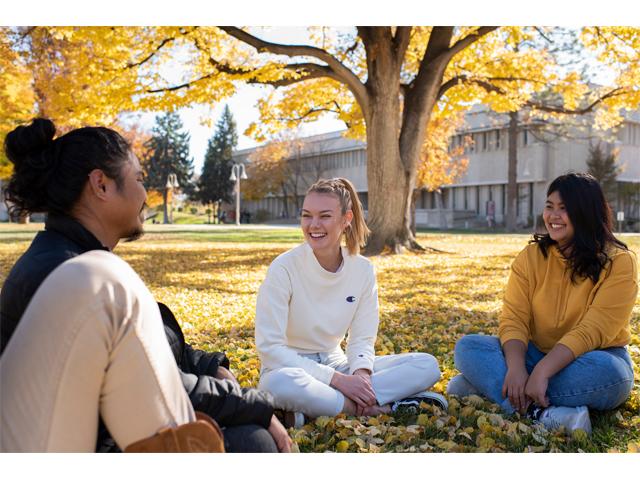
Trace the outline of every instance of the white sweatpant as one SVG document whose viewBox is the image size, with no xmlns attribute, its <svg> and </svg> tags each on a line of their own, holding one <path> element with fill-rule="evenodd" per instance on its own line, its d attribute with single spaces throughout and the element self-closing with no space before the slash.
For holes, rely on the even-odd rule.
<svg viewBox="0 0 640 480">
<path fill-rule="evenodd" d="M 166 339 L 158 307 L 150 292 L 129 265 L 111 252 L 92 251 L 65 262 L 47 277 L 35 294 L 0 359 L 0 452 L 95 452 L 99 413 L 120 448 L 153 435 L 163 427 L 173 427 L 196 420 L 195 414 L 182 384 L 177 366 Z"/>
<path fill-rule="evenodd" d="M 309 417 L 334 416 L 343 411 L 345 396 L 336 389 L 314 378 L 303 369 L 285 367 L 280 369 L 262 371 L 259 388 L 270 392 L 274 397 L 276 408 L 303 413 Z M 395 355 L 379 356 L 375 357 L 371 380 L 378 404 L 383 405 L 402 399 L 427 389 L 437 382 L 441 375 L 437 360 L 432 355 L 425 353 L 405 353 Z M 341 373 L 348 374 L 349 368 L 347 357 L 341 349 L 337 349 L 333 352 L 300 355 L 331 367 Z"/>
</svg>

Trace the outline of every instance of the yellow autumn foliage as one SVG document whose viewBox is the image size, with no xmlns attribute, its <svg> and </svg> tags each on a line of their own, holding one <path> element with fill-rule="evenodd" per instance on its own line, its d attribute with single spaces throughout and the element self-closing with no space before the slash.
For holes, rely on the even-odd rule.
<svg viewBox="0 0 640 480">
<path fill-rule="evenodd" d="M 174 233 L 159 226 L 149 226 L 150 232 L 139 241 L 119 245 L 116 250 L 141 276 L 156 298 L 170 306 L 181 324 L 188 342 L 201 349 L 227 351 L 233 371 L 243 386 L 257 386 L 260 366 L 254 343 L 255 296 L 271 260 L 302 240 L 298 230 L 215 230 Z M 442 254 L 412 254 L 374 257 L 379 287 L 381 321 L 376 346 L 378 355 L 416 351 L 430 352 L 439 359 L 443 375 L 434 390 L 444 392 L 447 382 L 457 373 L 453 361 L 453 348 L 458 338 L 470 333 L 496 334 L 498 313 L 512 260 L 530 238 L 525 235 L 457 235 L 444 234 L 419 234 L 420 242 L 450 253 Z M 449 408 L 446 412 L 425 403 L 419 415 L 364 417 L 321 417 L 290 433 L 300 451 L 395 452 L 576 452 L 637 451 L 640 440 L 640 389 L 636 386 L 627 402 L 613 412 L 592 412 L 594 435 L 588 438 L 580 432 L 568 437 L 564 431 L 550 432 L 517 416 L 503 416 L 497 406 L 478 396 L 462 398 L 449 397 Z M 0 225 L 0 284 L 19 255 L 25 251 L 38 226 Z M 640 374 L 640 299 L 633 310 L 630 351 L 635 364 L 636 375 Z M 629 235 L 622 238 L 636 253 L 640 253 L 640 235 Z"/>
<path fill-rule="evenodd" d="M 0 115 L 0 135 L 17 122 L 25 121 L 35 114 L 51 117 L 62 130 L 88 124 L 112 124 L 119 113 L 129 111 L 165 111 L 196 105 L 213 106 L 235 93 L 240 82 L 269 83 L 300 79 L 300 73 L 286 67 L 288 63 L 306 62 L 304 55 L 292 60 L 285 56 L 260 52 L 213 26 L 75 27 L 2 28 L 0 71 L 2 79 L 0 108 L 11 108 L 15 115 Z M 610 69 L 614 78 L 613 85 L 595 86 L 587 84 L 577 73 L 560 69 L 550 51 L 554 45 L 535 44 L 534 40 L 540 37 L 535 28 L 505 26 L 488 33 L 454 55 L 444 71 L 443 86 L 453 82 L 440 99 L 431 119 L 435 124 L 445 118 L 455 118 L 475 104 L 484 103 L 499 112 L 516 111 L 546 88 L 560 96 L 562 108 L 575 109 L 605 96 L 595 112 L 595 123 L 598 128 L 609 128 L 620 122 L 622 108 L 635 109 L 640 105 L 639 31 L 637 27 L 586 27 L 580 30 L 580 47 L 592 52 L 599 63 Z M 260 122 L 252 124 L 246 132 L 263 142 L 277 133 L 331 113 L 346 124 L 350 138 L 366 138 L 365 121 L 359 104 L 346 86 L 332 78 L 320 77 L 277 89 L 265 88 L 265 95 L 258 103 Z M 328 27 L 310 27 L 310 47 L 323 48 L 363 83 L 367 81 L 369 68 L 362 39 Z M 408 89 L 417 73 L 433 28 L 416 26 L 412 28 L 408 45 L 399 74 Z M 435 169 L 434 179 L 422 179 L 425 185 L 437 184 L 452 163 L 452 158 L 446 155 L 423 155 L 422 178 L 428 169 Z M 435 137 L 447 131 L 430 124 L 424 149 L 448 139 Z M 478 27 L 467 26 L 455 28 L 452 44 L 475 33 Z M 260 37 L 260 29 L 248 29 Z M 434 164 L 435 160 L 444 161 L 444 166 Z M 545 116 L 561 116 L 557 112 Z"/>
</svg>

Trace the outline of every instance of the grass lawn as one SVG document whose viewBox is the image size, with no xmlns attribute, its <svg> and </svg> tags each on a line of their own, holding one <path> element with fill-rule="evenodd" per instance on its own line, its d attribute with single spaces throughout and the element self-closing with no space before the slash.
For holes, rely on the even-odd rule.
<svg viewBox="0 0 640 480">
<path fill-rule="evenodd" d="M 258 380 L 259 364 L 254 345 L 253 327 L 256 293 L 269 264 L 277 256 L 302 240 L 298 229 L 169 226 L 153 225 L 146 236 L 137 242 L 118 245 L 116 250 L 142 277 L 157 299 L 169 305 L 182 325 L 188 342 L 204 350 L 225 350 L 230 357 L 232 369 L 243 385 L 255 386 Z M 457 339 L 468 333 L 496 334 L 502 293 L 507 281 L 511 261 L 528 240 L 527 235 L 451 234 L 429 232 L 418 235 L 421 243 L 449 252 L 444 254 L 410 254 L 372 258 L 378 274 L 381 320 L 376 348 L 378 354 L 424 351 L 434 354 L 441 363 L 443 377 L 434 389 L 443 392 L 448 380 L 457 373 L 453 364 L 453 348 Z M 590 452 L 635 451 L 640 443 L 640 387 L 637 382 L 630 399 L 616 411 L 604 413 L 592 412 L 594 434 L 590 439 L 579 434 L 569 438 L 561 432 L 550 432 L 516 416 L 502 417 L 495 405 L 473 396 L 465 399 L 450 398 L 449 412 L 442 412 L 429 406 L 420 416 L 366 418 L 322 417 L 300 429 L 291 432 L 301 451 L 363 451 L 468 452 L 585 451 Z M 4 281 L 10 267 L 26 248 L 40 225 L 21 226 L 0 224 L 0 284 Z M 631 353 L 636 365 L 636 378 L 640 378 L 640 301 L 633 312 Z M 636 252 L 640 252 L 640 235 L 623 235 L 622 239 Z"/>
</svg>

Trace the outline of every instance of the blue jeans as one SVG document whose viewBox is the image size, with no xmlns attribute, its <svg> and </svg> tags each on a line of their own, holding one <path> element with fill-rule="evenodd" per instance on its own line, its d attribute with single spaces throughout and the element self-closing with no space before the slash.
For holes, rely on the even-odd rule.
<svg viewBox="0 0 640 480">
<path fill-rule="evenodd" d="M 600 350 L 594 350 L 581 355 L 549 379 L 547 394 L 551 405 L 572 407 L 584 405 L 591 409 L 600 410 L 612 409 L 620 405 L 628 398 L 634 382 L 633 363 L 625 347 L 614 347 Z M 463 337 L 456 344 L 454 352 L 455 366 L 468 381 L 487 398 L 500 405 L 504 412 L 511 413 L 515 411 L 508 399 L 502 396 L 502 388 L 507 371 L 506 361 L 498 337 L 472 334 Z M 526 369 L 530 375 L 535 366 L 546 355 L 529 342 L 525 358 Z"/>
</svg>

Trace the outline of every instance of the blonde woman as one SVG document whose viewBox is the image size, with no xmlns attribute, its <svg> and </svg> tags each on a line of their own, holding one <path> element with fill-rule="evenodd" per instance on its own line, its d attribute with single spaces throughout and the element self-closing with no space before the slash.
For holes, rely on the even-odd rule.
<svg viewBox="0 0 640 480">
<path fill-rule="evenodd" d="M 373 415 L 392 412 L 403 406 L 416 409 L 421 401 L 433 402 L 443 408 L 447 407 L 444 397 L 433 392 L 425 392 L 441 377 L 437 360 L 428 353 L 410 353 L 375 357 L 374 348 L 379 320 L 377 286 L 373 265 L 359 253 L 369 232 L 365 222 L 362 206 L 352 184 L 344 177 L 319 181 L 310 187 L 303 202 L 301 226 L 306 242 L 274 259 L 258 294 L 256 317 L 256 343 L 262 364 L 259 388 L 269 391 L 274 397 L 276 407 L 295 414 L 284 417 L 290 426 L 301 426 L 304 417 L 333 416 L 343 412 L 349 415 Z M 340 345 L 347 333 L 346 354 Z M 343 237 L 347 246 L 341 246 Z"/>
</svg>

